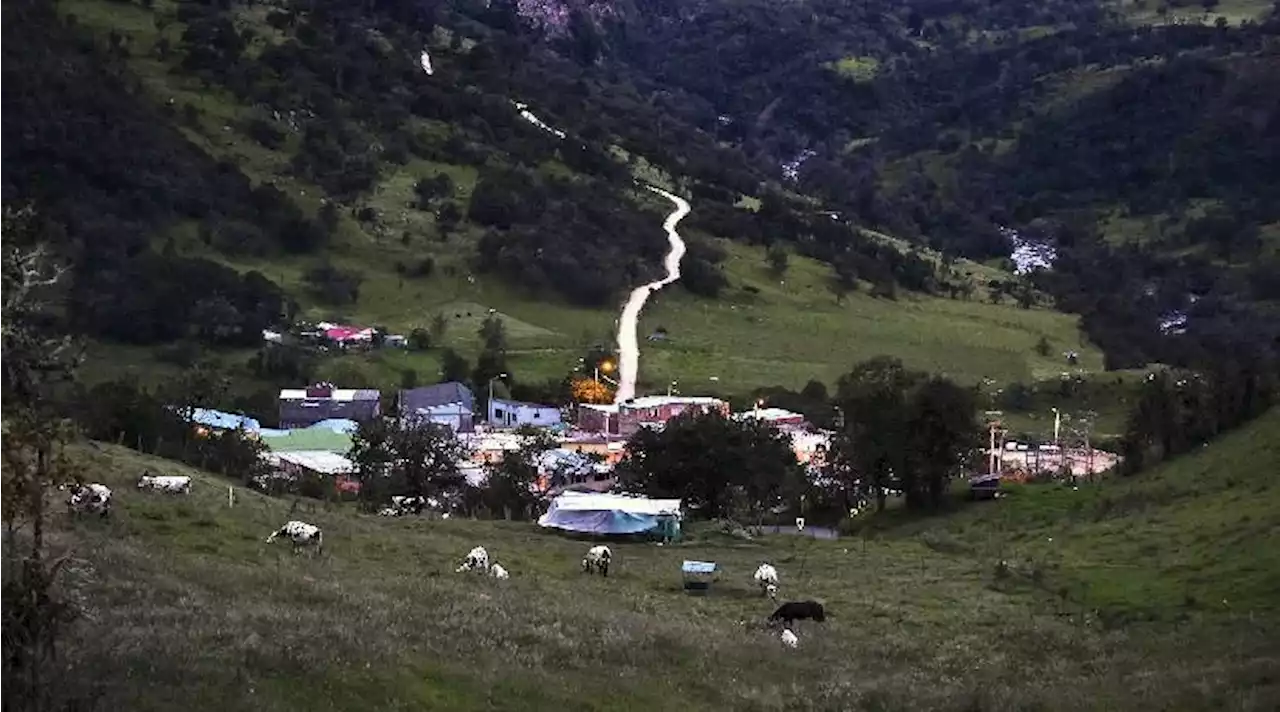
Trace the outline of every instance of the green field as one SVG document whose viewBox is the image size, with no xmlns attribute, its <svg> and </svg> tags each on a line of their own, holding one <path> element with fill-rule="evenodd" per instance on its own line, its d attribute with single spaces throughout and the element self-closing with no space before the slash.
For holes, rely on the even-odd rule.
<svg viewBox="0 0 1280 712">
<path fill-rule="evenodd" d="M 91 609 L 65 650 L 94 673 L 72 683 L 95 686 L 107 708 L 141 710 L 200 709 L 561 710 L 692 709 L 741 710 L 1263 710 L 1280 698 L 1280 649 L 1275 645 L 1280 582 L 1277 537 L 1280 411 L 1207 450 L 1132 480 L 1071 489 L 1024 489 L 945 517 L 909 522 L 828 543 L 782 537 L 746 541 L 698 525 L 680 545 L 615 544 L 615 568 L 608 580 L 582 576 L 576 566 L 587 543 L 541 532 L 530 523 L 379 518 L 317 503 L 290 504 L 241 490 L 229 509 L 225 480 L 109 446 L 79 448 L 85 470 L 116 489 L 117 507 L 110 521 L 54 522 L 56 547 L 73 547 L 78 563 L 70 578 Z M 750 587 L 750 574 L 761 559 L 779 566 L 784 599 L 822 599 L 831 615 L 825 624 L 799 624 L 800 648 L 789 652 L 760 624 L 772 607 Z M 288 543 L 266 546 L 264 536 L 291 517 L 323 526 L 327 551 L 320 557 L 290 555 Z M 195 476 L 196 490 L 184 501 L 140 494 L 130 484 L 144 465 Z M 720 580 L 704 599 L 680 591 L 682 559 L 712 559 L 721 565 Z M 458 560 L 477 543 L 512 572 L 506 583 L 452 572 Z"/>
</svg>

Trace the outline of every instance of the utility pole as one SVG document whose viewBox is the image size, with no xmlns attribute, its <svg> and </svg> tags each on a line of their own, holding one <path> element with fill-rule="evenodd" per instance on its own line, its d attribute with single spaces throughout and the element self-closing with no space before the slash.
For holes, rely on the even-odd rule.
<svg viewBox="0 0 1280 712">
<path fill-rule="evenodd" d="M 1053 441 L 1055 446 L 1060 446 L 1061 413 L 1058 408 L 1054 407 L 1052 411 L 1054 414 L 1054 439 Z"/>
<path fill-rule="evenodd" d="M 989 440 L 988 474 L 995 474 L 1001 472 L 1002 456 L 1002 451 L 997 448 L 997 432 L 1001 430 L 1001 421 L 1002 411 L 987 411 L 984 415 L 988 418 Z M 1003 445 L 1003 432 L 1001 432 L 1001 445 Z"/>
</svg>

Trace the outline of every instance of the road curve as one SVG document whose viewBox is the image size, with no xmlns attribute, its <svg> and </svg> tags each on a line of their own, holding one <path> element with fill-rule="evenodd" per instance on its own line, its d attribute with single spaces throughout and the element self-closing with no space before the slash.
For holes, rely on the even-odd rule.
<svg viewBox="0 0 1280 712">
<path fill-rule="evenodd" d="M 638 287 L 632 291 L 619 319 L 617 340 L 619 355 L 619 375 L 615 404 L 635 397 L 635 385 L 638 372 L 639 354 L 637 332 L 639 315 L 650 295 L 655 291 L 678 280 L 680 276 L 680 263 L 686 251 L 685 243 L 676 230 L 676 224 L 691 211 L 689 203 L 683 198 L 653 186 L 645 185 L 648 189 L 665 197 L 675 203 L 676 209 L 668 215 L 664 223 L 671 249 L 664 259 L 666 278 Z"/>
</svg>

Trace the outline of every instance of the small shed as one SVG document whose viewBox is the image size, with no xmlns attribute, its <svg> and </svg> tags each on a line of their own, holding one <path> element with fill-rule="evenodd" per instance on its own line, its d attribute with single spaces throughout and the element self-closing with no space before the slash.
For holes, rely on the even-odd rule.
<svg viewBox="0 0 1280 712">
<path fill-rule="evenodd" d="M 705 595 L 714 579 L 717 566 L 716 562 L 708 562 L 685 560 L 682 566 L 683 587 L 686 592 L 695 595 Z"/>
<path fill-rule="evenodd" d="M 992 499 L 997 497 L 1002 477 L 1000 473 L 984 473 L 971 476 L 969 481 L 970 487 L 970 498 L 975 499 Z"/>
</svg>

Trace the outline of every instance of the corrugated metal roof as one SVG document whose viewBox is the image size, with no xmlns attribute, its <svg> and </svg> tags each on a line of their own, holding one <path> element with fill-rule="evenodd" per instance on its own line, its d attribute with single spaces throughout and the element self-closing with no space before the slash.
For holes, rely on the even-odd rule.
<svg viewBox="0 0 1280 712">
<path fill-rule="evenodd" d="M 279 394 L 279 399 L 288 401 L 299 400 L 309 400 L 356 401 L 379 400 L 381 396 L 379 391 L 371 389 L 334 389 L 328 397 L 324 396 L 308 398 L 306 389 L 282 389 Z"/>
<path fill-rule="evenodd" d="M 685 560 L 682 565 L 682 572 L 688 574 L 710 574 L 715 572 L 717 565 L 715 562 L 708 562 Z"/>
<path fill-rule="evenodd" d="M 649 408 L 660 407 L 664 405 L 719 405 L 725 403 L 721 399 L 710 397 L 684 396 L 641 396 L 622 403 L 623 408 Z"/>
<path fill-rule="evenodd" d="M 353 472 L 355 468 L 353 463 L 343 455 L 326 451 L 303 450 L 299 451 L 271 452 L 266 456 L 268 461 L 275 464 L 288 463 L 310 470 L 324 474 L 343 474 Z"/>
<path fill-rule="evenodd" d="M 469 388 L 458 382 L 448 382 L 429 386 L 400 391 L 400 406 L 402 411 L 415 412 L 419 409 L 426 409 L 444 405 L 457 404 L 463 404 L 469 411 L 474 405 L 474 396 Z"/>
</svg>

